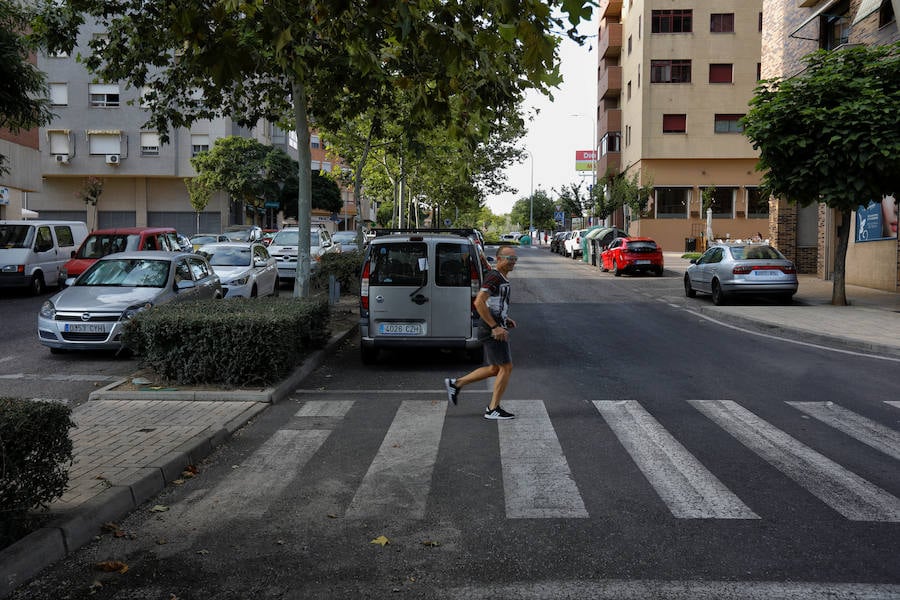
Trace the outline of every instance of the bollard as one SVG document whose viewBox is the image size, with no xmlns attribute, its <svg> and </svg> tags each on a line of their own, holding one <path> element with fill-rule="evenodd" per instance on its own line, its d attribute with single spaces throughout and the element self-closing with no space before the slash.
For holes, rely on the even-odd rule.
<svg viewBox="0 0 900 600">
<path fill-rule="evenodd" d="M 329 275 L 329 304 L 333 306 L 334 305 L 338 304 L 340 296 L 340 283 L 334 275 Z"/>
</svg>

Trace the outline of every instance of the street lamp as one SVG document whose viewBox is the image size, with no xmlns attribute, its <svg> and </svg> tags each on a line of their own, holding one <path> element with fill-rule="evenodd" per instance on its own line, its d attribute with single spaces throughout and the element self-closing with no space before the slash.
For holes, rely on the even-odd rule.
<svg viewBox="0 0 900 600">
<path fill-rule="evenodd" d="M 593 134 L 592 137 L 593 143 L 591 151 L 592 162 L 591 175 L 591 185 L 590 189 L 591 195 L 591 201 L 593 201 L 593 191 L 596 184 L 597 167 L 598 163 L 597 134 L 597 123 L 595 119 L 591 117 L 592 130 Z M 584 118 L 588 116 L 579 113 L 569 115 L 573 117 Z"/>
<path fill-rule="evenodd" d="M 531 180 L 530 203 L 529 230 L 528 236 L 530 237 L 534 234 L 532 234 L 533 228 L 533 203 L 534 185 L 533 181 L 534 175 L 534 159 L 533 155 L 530 151 L 526 150 L 531 160 Z"/>
</svg>

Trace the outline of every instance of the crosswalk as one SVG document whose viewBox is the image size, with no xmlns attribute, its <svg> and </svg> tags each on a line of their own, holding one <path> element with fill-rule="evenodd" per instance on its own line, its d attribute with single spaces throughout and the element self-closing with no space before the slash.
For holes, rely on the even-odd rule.
<svg viewBox="0 0 900 600">
<path fill-rule="evenodd" d="M 598 400 L 591 403 L 596 412 L 589 414 L 606 426 L 674 519 L 761 520 L 768 516 L 751 508 L 740 493 L 729 489 L 711 468 L 701 461 L 638 400 Z M 731 400 L 690 400 L 685 403 L 736 442 L 736 446 L 750 451 L 846 520 L 900 523 L 900 498 L 841 465 L 842 456 L 828 456 L 801 442 L 739 403 Z M 496 424 L 505 511 L 507 519 L 583 519 L 592 517 L 585 493 L 598 493 L 595 486 L 579 485 L 579 475 L 571 468 L 544 400 L 509 400 L 503 403 L 518 418 Z M 342 514 L 345 519 L 390 518 L 424 519 L 427 515 L 448 409 L 445 402 L 409 398 L 400 400 L 393 419 Z M 274 490 L 267 470 L 272 456 L 288 456 L 292 473 L 298 473 L 332 435 L 340 435 L 342 421 L 352 418 L 356 400 L 330 398 L 310 392 L 293 418 L 301 422 L 319 419 L 310 427 L 281 431 L 247 460 L 255 481 L 229 480 L 222 485 L 256 487 L 256 491 L 228 489 L 230 497 L 239 497 L 258 511 Z M 785 409 L 828 426 L 831 433 L 850 443 L 859 442 L 883 455 L 894 468 L 889 485 L 896 483 L 900 456 L 900 432 L 832 402 L 784 402 Z M 889 411 L 900 410 L 900 402 L 884 402 Z M 281 470 L 283 478 L 285 464 L 270 466 Z M 257 491 L 266 486 L 266 495 Z"/>
</svg>

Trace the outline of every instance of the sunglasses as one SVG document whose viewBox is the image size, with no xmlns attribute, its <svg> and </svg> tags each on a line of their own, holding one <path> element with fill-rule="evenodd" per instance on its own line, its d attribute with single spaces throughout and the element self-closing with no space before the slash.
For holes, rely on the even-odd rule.
<svg viewBox="0 0 900 600">
<path fill-rule="evenodd" d="M 518 258 L 517 256 L 513 256 L 503 255 L 499 258 L 507 259 L 506 260 L 511 262 L 515 262 L 519 259 Z"/>
</svg>

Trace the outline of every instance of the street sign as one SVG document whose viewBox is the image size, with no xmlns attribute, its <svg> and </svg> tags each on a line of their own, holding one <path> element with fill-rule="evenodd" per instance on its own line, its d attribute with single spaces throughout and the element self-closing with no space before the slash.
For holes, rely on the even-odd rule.
<svg viewBox="0 0 900 600">
<path fill-rule="evenodd" d="M 555 221 L 560 223 L 564 222 L 565 216 L 564 211 L 562 211 L 558 210 L 554 212 L 554 219 Z"/>
<path fill-rule="evenodd" d="M 443 222 L 444 222 L 445 227 L 450 227 L 452 224 L 452 220 L 449 218 L 445 218 Z"/>
</svg>

